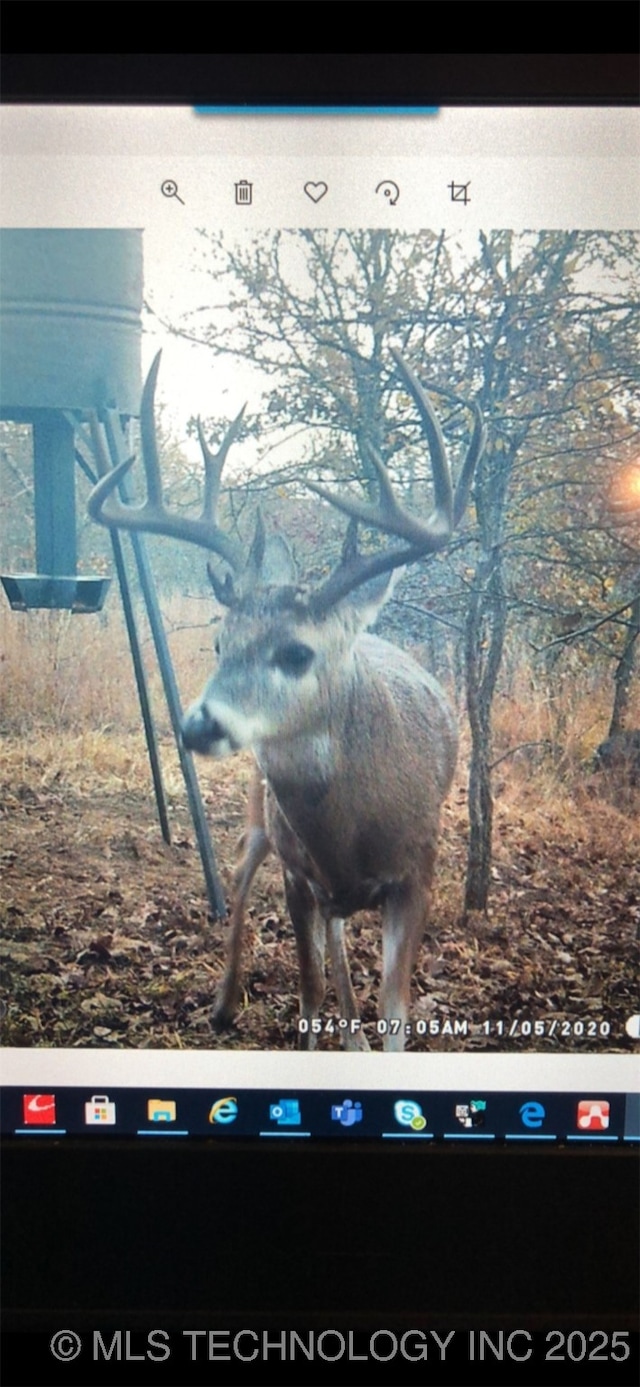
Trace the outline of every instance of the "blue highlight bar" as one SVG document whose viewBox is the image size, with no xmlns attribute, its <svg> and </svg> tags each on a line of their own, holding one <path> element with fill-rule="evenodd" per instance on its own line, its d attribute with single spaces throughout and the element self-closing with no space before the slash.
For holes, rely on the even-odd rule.
<svg viewBox="0 0 640 1387">
<path fill-rule="evenodd" d="M 560 1139 L 557 1134 L 546 1134 L 526 1133 L 505 1133 L 504 1138 L 505 1141 L 547 1141 L 556 1142 Z"/>
<path fill-rule="evenodd" d="M 475 1140 L 488 1140 L 492 1141 L 496 1139 L 496 1133 L 460 1132 L 444 1132 L 442 1137 L 446 1140 L 460 1140 L 464 1141 Z"/>
<path fill-rule="evenodd" d="M 192 109 L 196 115 L 309 116 L 369 116 L 373 115 L 392 116 L 416 116 L 435 115 L 439 113 L 440 107 L 436 106 L 368 105 L 285 105 L 225 104 L 208 106 L 196 106 Z"/>
<path fill-rule="evenodd" d="M 392 1132 L 386 1131 L 381 1134 L 383 1139 L 399 1139 L 407 1141 L 422 1140 L 434 1140 L 434 1133 L 398 1131 L 399 1132 Z"/>
<path fill-rule="evenodd" d="M 62 1136 L 67 1135 L 67 1128 L 57 1128 L 45 1127 L 43 1128 L 31 1127 L 19 1128 L 14 1129 L 14 1135 L 23 1135 L 30 1136 L 34 1135 L 49 1136 Z"/>
<path fill-rule="evenodd" d="M 136 1136 L 151 1137 L 187 1137 L 191 1134 L 185 1129 L 178 1130 L 174 1130 L 169 1127 L 165 1128 L 157 1127 L 150 1129 L 137 1129 Z"/>
<path fill-rule="evenodd" d="M 599 1144 L 603 1142 L 619 1142 L 619 1137 L 615 1135 L 605 1135 L 599 1134 L 579 1135 L 568 1134 L 565 1139 L 574 1142 L 596 1142 Z"/>
<path fill-rule="evenodd" d="M 296 1131 L 288 1130 L 284 1131 L 272 1130 L 260 1131 L 258 1135 L 262 1138 L 266 1137 L 273 1138 L 283 1138 L 287 1139 L 294 1138 L 311 1138 L 311 1131 Z"/>
</svg>

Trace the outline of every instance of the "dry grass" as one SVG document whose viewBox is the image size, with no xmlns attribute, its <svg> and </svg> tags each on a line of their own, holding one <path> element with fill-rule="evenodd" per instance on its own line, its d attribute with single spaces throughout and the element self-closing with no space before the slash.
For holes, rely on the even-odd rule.
<svg viewBox="0 0 640 1387">
<path fill-rule="evenodd" d="M 46 787 L 62 775 L 77 788 L 87 790 L 93 778 L 106 785 L 142 783 L 148 778 L 147 758 L 130 653 L 123 618 L 113 593 L 105 612 L 93 617 L 54 611 L 11 613 L 4 604 L 0 612 L 0 731 L 5 737 L 5 755 L 11 763 L 10 778 L 27 779 L 29 767 Z M 607 734 L 613 684 L 589 667 L 556 670 L 552 676 L 536 675 L 522 660 L 493 705 L 493 757 L 496 798 L 510 814 L 518 807 L 534 822 L 566 824 L 578 808 L 583 816 L 593 802 L 592 761 L 595 749 Z M 210 598 L 171 598 L 161 606 L 183 702 L 188 702 L 203 684 L 210 669 L 213 638 Z M 171 731 L 153 645 L 144 614 L 138 614 L 138 623 L 158 734 L 165 744 L 169 793 L 178 792 L 182 784 L 176 756 L 172 754 Z M 628 724 L 640 726 L 640 689 L 636 688 Z M 468 734 L 462 718 L 461 767 L 468 761 Z M 598 810 L 601 831 L 606 833 L 612 805 Z"/>
<path fill-rule="evenodd" d="M 590 761 L 596 747 L 607 735 L 613 696 L 613 671 L 607 672 L 576 660 L 572 662 L 570 651 L 565 664 L 558 664 L 554 671 L 533 670 L 524 650 L 516 670 L 508 679 L 508 686 L 499 691 L 494 703 L 493 717 L 496 758 L 505 750 L 522 746 L 528 754 L 520 758 L 531 763 L 547 759 L 564 772 Z M 635 701 L 630 709 L 630 722 L 640 719 L 640 688 L 635 688 Z"/>
<path fill-rule="evenodd" d="M 10 612 L 4 605 L 0 613 L 0 657 L 2 676 L 0 700 L 0 729 L 13 736 L 31 737 L 32 733 L 77 736 L 80 732 L 124 734 L 135 732 L 140 724 L 140 713 L 124 619 L 112 594 L 108 608 L 97 616 L 56 611 Z M 162 603 L 163 616 L 178 677 L 183 670 L 185 688 L 195 689 L 205 676 L 211 657 L 211 629 L 203 615 L 203 604 L 196 599 L 181 599 Z M 138 614 L 138 627 L 159 730 L 168 729 L 162 688 L 151 637 L 143 614 Z"/>
</svg>

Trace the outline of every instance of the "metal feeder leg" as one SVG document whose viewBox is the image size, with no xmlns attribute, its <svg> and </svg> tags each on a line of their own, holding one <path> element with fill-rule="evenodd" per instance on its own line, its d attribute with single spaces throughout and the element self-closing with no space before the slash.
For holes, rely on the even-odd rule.
<svg viewBox="0 0 640 1387">
<path fill-rule="evenodd" d="M 142 718 L 154 789 L 157 811 L 163 839 L 169 846 L 171 842 L 171 833 L 161 768 L 156 731 L 152 712 L 146 674 L 143 661 L 120 534 L 112 529 L 110 535 L 115 565 L 122 602 Z M 98 479 L 78 449 L 76 452 L 76 462 L 93 486 Z"/>
<path fill-rule="evenodd" d="M 166 699 L 202 863 L 211 911 L 215 918 L 226 917 L 226 902 L 220 881 L 199 786 L 191 755 L 183 746 L 181 735 L 182 713 L 179 694 L 143 535 L 133 531 L 130 537 L 144 600 L 160 669 Z M 119 418 L 114 411 L 106 411 L 105 430 L 112 463 L 115 467 L 125 456 Z M 120 488 L 123 501 L 128 501 L 126 479 Z"/>
</svg>

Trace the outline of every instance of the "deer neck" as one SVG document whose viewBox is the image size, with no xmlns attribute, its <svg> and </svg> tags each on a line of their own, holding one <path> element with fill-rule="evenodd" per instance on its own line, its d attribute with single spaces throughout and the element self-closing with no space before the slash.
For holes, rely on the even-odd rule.
<svg viewBox="0 0 640 1387">
<path fill-rule="evenodd" d="M 329 796 L 340 795 L 342 787 L 353 774 L 358 745 L 378 718 L 389 699 L 383 682 L 353 650 L 345 664 L 331 672 L 314 713 L 304 727 L 280 738 L 268 739 L 255 747 L 256 758 L 278 802 L 288 818 L 287 808 L 292 806 L 317 809 Z M 306 817 L 306 812 L 300 812 L 297 817 Z"/>
</svg>

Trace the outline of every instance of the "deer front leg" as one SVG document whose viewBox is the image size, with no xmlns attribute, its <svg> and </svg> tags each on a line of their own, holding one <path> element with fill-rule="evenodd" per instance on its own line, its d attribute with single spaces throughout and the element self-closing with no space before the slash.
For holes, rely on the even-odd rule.
<svg viewBox="0 0 640 1387">
<path fill-rule="evenodd" d="M 227 1029 L 232 1023 L 240 1001 L 240 979 L 245 930 L 245 906 L 252 882 L 257 870 L 269 853 L 271 846 L 263 824 L 248 828 L 244 840 L 244 853 L 233 877 L 233 893 L 229 924 L 228 952 L 224 975 L 216 993 L 211 1022 L 217 1031 Z"/>
<path fill-rule="evenodd" d="M 351 1022 L 359 1021 L 359 1011 L 352 985 L 344 939 L 344 921 L 338 917 L 331 917 L 327 924 L 327 935 L 332 977 L 338 1001 L 340 1017 Z M 348 1050 L 368 1051 L 370 1047 L 365 1035 L 358 1029 L 349 1027 L 340 1032 L 342 1046 Z"/>
<path fill-rule="evenodd" d="M 315 898 L 305 878 L 294 874 L 285 869 L 285 892 L 296 940 L 300 979 L 300 1019 L 308 1024 L 300 1033 L 299 1043 L 302 1050 L 316 1049 L 317 1037 L 312 1030 L 312 1021 L 319 1016 L 326 989 L 325 965 L 326 925 L 317 908 Z"/>
<path fill-rule="evenodd" d="M 405 1030 L 408 1019 L 411 977 L 424 932 L 427 916 L 427 900 L 424 884 L 409 882 L 393 887 L 386 900 L 383 916 L 383 960 L 379 1007 L 379 1017 L 387 1021 L 389 1026 L 384 1042 L 384 1049 L 390 1051 L 403 1051 L 405 1043 Z"/>
</svg>

